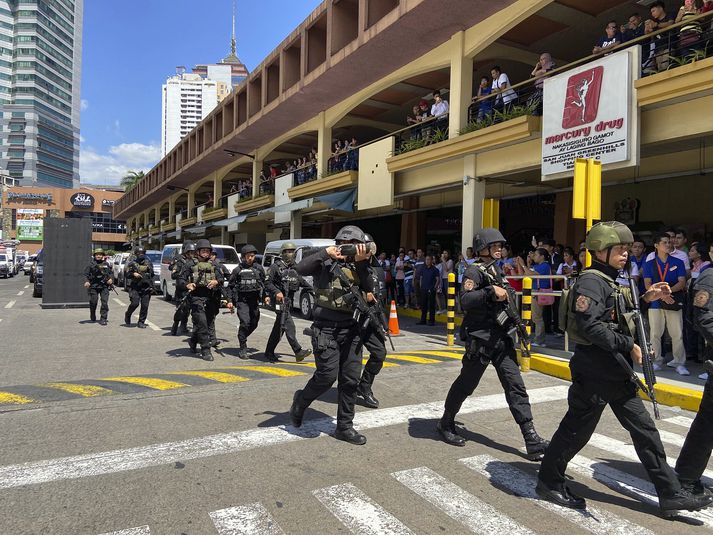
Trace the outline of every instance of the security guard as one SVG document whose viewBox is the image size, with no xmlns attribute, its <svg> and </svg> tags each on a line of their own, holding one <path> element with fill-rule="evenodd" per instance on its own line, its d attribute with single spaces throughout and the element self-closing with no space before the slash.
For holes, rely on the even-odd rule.
<svg viewBox="0 0 713 535">
<path fill-rule="evenodd" d="M 300 275 L 313 277 L 316 297 L 313 314 L 312 341 L 315 357 L 316 371 L 303 390 L 296 391 L 290 410 L 291 423 L 296 427 L 301 427 L 305 409 L 316 399 L 329 390 L 338 378 L 338 405 L 335 438 L 357 445 L 364 445 L 367 439 L 353 428 L 354 408 L 361 367 L 361 358 L 357 351 L 361 343 L 359 326 L 354 317 L 354 306 L 349 298 L 352 288 L 346 288 L 342 281 L 345 276 L 361 291 L 366 293 L 369 301 L 374 302 L 372 281 L 368 271 L 367 252 L 364 232 L 356 226 L 348 225 L 339 230 L 335 238 L 336 244 L 302 259 L 296 268 Z M 339 245 L 355 244 L 356 254 L 352 257 L 343 257 Z M 341 270 L 342 276 L 336 271 Z"/>
<path fill-rule="evenodd" d="M 215 320 L 220 308 L 223 284 L 224 280 L 222 270 L 214 263 L 210 261 L 212 248 L 210 242 L 206 239 L 201 239 L 196 242 L 197 257 L 185 265 L 178 277 L 177 286 L 186 291 L 190 292 L 189 298 L 193 325 L 193 330 L 189 345 L 194 355 L 198 353 L 197 345 L 201 346 L 200 354 L 205 361 L 213 361 L 211 346 L 215 339 Z"/>
<path fill-rule="evenodd" d="M 294 266 L 297 246 L 291 242 L 286 242 L 281 245 L 280 252 L 280 258 L 275 260 L 270 267 L 266 279 L 266 288 L 275 304 L 276 318 L 265 352 L 265 356 L 268 361 L 275 362 L 279 360 L 275 353 L 275 349 L 281 338 L 283 330 L 295 355 L 296 361 L 300 362 L 310 354 L 311 350 L 302 348 L 296 337 L 294 322 L 291 315 L 291 306 L 295 292 L 301 287 L 312 288 L 299 275 Z"/>
<path fill-rule="evenodd" d="M 185 334 L 188 332 L 187 323 L 190 312 L 190 307 L 188 303 L 188 298 L 184 299 L 186 295 L 185 290 L 180 288 L 176 284 L 176 289 L 174 297 L 176 306 L 176 310 L 174 314 L 171 334 L 175 336 L 179 333 L 179 324 L 180 326 L 180 334 Z M 186 241 L 182 246 L 180 255 L 173 261 L 169 267 L 172 280 L 176 280 L 183 269 L 186 263 L 190 263 L 194 257 L 195 251 L 195 244 L 191 241 Z"/>
<path fill-rule="evenodd" d="M 142 328 L 146 328 L 145 322 L 147 317 L 150 299 L 153 292 L 154 278 L 154 271 L 152 263 L 146 255 L 146 249 L 141 246 L 135 249 L 135 259 L 129 262 L 126 269 L 126 276 L 128 280 L 128 284 L 130 300 L 130 304 L 125 314 L 125 325 L 131 325 L 131 317 L 136 308 L 140 307 L 139 317 L 137 327 Z"/>
<path fill-rule="evenodd" d="M 569 407 L 546 452 L 540 468 L 536 492 L 543 499 L 571 509 L 586 509 L 586 501 L 572 492 L 565 483 L 565 471 L 568 463 L 587 443 L 608 403 L 623 428 L 629 432 L 638 455 L 657 491 L 660 511 L 666 517 L 678 510 L 698 510 L 708 505 L 713 499 L 709 496 L 694 496 L 682 488 L 674 472 L 667 463 L 665 452 L 658 432 L 625 368 L 618 363 L 615 355 L 624 356 L 630 365 L 643 362 L 641 348 L 636 344 L 626 321 L 626 300 L 631 297 L 614 282 L 627 261 L 628 247 L 633 241 L 632 231 L 625 225 L 615 221 L 597 223 L 587 234 L 586 246 L 593 258 L 592 266 L 581 274 L 564 303 L 574 320 L 567 324 L 567 333 L 577 342 L 570 363 L 572 382 L 568 396 Z M 644 301 L 650 302 L 671 294 L 667 283 L 656 283 L 643 295 Z"/>
<path fill-rule="evenodd" d="M 701 478 L 710 457 L 713 446 L 713 373 L 709 370 L 706 384 L 698 413 L 690 427 L 688 434 L 680 453 L 676 466 L 676 471 L 683 488 L 696 496 L 711 492 L 701 483 Z M 708 369 L 713 358 L 713 269 L 705 269 L 695 281 L 692 288 L 692 316 L 694 327 L 706 341 L 705 353 Z"/>
<path fill-rule="evenodd" d="M 238 352 L 239 359 L 248 359 L 247 346 L 247 339 L 254 332 L 258 325 L 260 317 L 260 302 L 264 299 L 267 305 L 270 299 L 265 296 L 265 273 L 263 267 L 255 261 L 257 250 L 255 246 L 248 244 L 241 248 L 241 264 L 233 270 L 229 280 L 229 294 L 236 309 L 240 324 L 238 330 L 238 339 L 240 346 Z"/>
<path fill-rule="evenodd" d="M 372 388 L 375 377 L 382 369 L 387 353 L 384 337 L 376 331 L 381 327 L 369 325 L 366 333 L 362 333 L 363 346 L 369 353 L 369 358 L 363 368 L 360 381 L 357 388 L 357 394 L 363 401 L 364 405 L 370 408 L 379 408 L 379 403 L 373 394 Z M 376 258 L 377 247 L 373 239 L 369 234 L 365 234 L 367 249 L 367 256 L 368 270 L 372 285 L 374 295 L 376 300 L 371 306 L 381 307 L 381 288 L 384 284 L 384 273 Z"/>
<path fill-rule="evenodd" d="M 492 363 L 503 388 L 512 416 L 520 427 L 525 442 L 528 460 L 540 460 L 549 443 L 538 435 L 534 427 L 532 413 L 528 395 L 517 362 L 513 339 L 508 333 L 508 325 L 502 326 L 497 319 L 508 301 L 508 285 L 497 262 L 501 257 L 505 239 L 498 229 L 484 228 L 474 236 L 473 250 L 478 252 L 479 259 L 465 270 L 460 296 L 461 307 L 466 314 L 461 327 L 461 339 L 466 340 L 466 352 L 462 361 L 462 368 L 459 376 L 452 385 L 445 402 L 445 409 L 437 428 L 446 443 L 457 446 L 465 446 L 465 439 L 456 432 L 454 419 L 466 398 L 474 392 L 488 364 Z"/>
<path fill-rule="evenodd" d="M 108 262 L 104 261 L 104 249 L 98 248 L 93 251 L 93 260 L 85 269 L 84 274 L 85 280 L 84 287 L 88 289 L 90 314 L 90 322 L 96 322 L 96 310 L 99 298 L 101 298 L 100 317 L 99 324 L 103 326 L 107 325 L 109 307 L 108 306 L 109 292 L 113 286 L 112 269 Z"/>
</svg>

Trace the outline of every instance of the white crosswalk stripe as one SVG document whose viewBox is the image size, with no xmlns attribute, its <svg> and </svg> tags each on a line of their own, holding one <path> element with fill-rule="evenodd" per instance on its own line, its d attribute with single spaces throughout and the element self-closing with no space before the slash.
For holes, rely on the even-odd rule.
<svg viewBox="0 0 713 535">
<path fill-rule="evenodd" d="M 588 505 L 586 512 L 567 508 L 539 499 L 535 491 L 537 478 L 521 470 L 487 455 L 481 455 L 475 457 L 460 459 L 461 463 L 489 479 L 494 485 L 508 490 L 517 496 L 526 498 L 532 503 L 550 511 L 581 527 L 595 534 L 616 535 L 653 535 L 653 531 L 632 523 L 610 512 Z"/>
<path fill-rule="evenodd" d="M 671 417 L 663 419 L 662 421 L 676 425 L 688 428 L 692 425 L 694 419 L 684 416 L 674 416 L 676 417 Z"/>
<path fill-rule="evenodd" d="M 259 503 L 254 503 L 241 506 L 224 509 L 208 513 L 215 526 L 219 535 L 284 535 L 284 531 L 279 526 L 264 506 Z"/>
<path fill-rule="evenodd" d="M 150 530 L 148 525 L 144 526 L 138 527 L 106 533 L 101 535 L 150 535 Z"/>
<path fill-rule="evenodd" d="M 358 488 L 352 484 L 346 483 L 314 491 L 313 493 L 318 500 L 353 533 L 361 535 L 408 535 L 414 533 L 392 515 L 374 502 Z"/>
<path fill-rule="evenodd" d="M 513 535 L 530 535 L 534 533 L 488 504 L 426 467 L 419 468 L 392 473 L 391 475 L 408 488 L 452 518 L 463 524 L 472 532 L 490 535 L 494 533 Z"/>
</svg>

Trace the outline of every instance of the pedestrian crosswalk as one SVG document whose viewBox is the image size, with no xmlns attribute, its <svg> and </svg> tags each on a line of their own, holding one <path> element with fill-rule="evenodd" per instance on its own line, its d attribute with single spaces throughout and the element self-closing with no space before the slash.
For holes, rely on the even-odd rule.
<svg viewBox="0 0 713 535">
<path fill-rule="evenodd" d="M 604 428 L 602 433 L 595 433 L 583 452 L 572 459 L 567 472 L 576 480 L 593 491 L 585 494 L 589 507 L 584 511 L 568 509 L 539 499 L 536 494 L 537 465 L 495 450 L 442 462 L 427 463 L 383 474 L 382 481 L 341 482 L 305 491 L 307 502 L 300 502 L 300 518 L 320 519 L 313 532 L 327 533 L 346 532 L 362 535 L 408 535 L 433 532 L 424 528 L 419 517 L 435 517 L 441 532 L 486 534 L 529 535 L 540 533 L 591 533 L 597 535 L 653 535 L 662 532 L 663 521 L 656 516 L 658 502 L 653 484 L 632 472 L 641 473 L 637 458 L 630 441 L 621 440 L 622 433 Z M 203 513 L 217 535 L 280 535 L 305 532 L 304 521 L 297 526 L 291 522 L 295 512 L 269 501 L 253 501 Z M 682 523 L 672 524 L 665 532 L 676 533 L 681 526 L 686 533 L 713 531 L 713 509 L 682 514 L 689 526 Z M 661 420 L 662 436 L 670 453 L 682 443 L 688 428 L 681 425 L 686 417 Z M 106 533 L 103 535 L 150 535 L 152 528 L 148 525 Z M 612 496 L 620 495 L 617 500 L 601 500 L 600 484 L 610 488 Z M 378 419 L 384 425 L 394 424 L 385 412 Z M 636 500 L 640 505 L 626 502 L 627 497 Z"/>
</svg>

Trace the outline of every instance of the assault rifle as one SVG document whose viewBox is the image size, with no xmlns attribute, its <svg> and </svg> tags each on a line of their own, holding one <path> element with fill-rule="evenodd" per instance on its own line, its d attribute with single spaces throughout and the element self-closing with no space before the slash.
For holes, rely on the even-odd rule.
<svg viewBox="0 0 713 535">
<path fill-rule="evenodd" d="M 346 275 L 339 264 L 335 262 L 332 269 L 344 287 L 348 288 L 349 293 L 344 296 L 355 308 L 354 313 L 354 319 L 360 324 L 360 328 L 362 332 L 362 345 L 363 343 L 369 326 L 373 325 L 377 335 L 385 344 L 387 337 L 393 351 L 395 351 L 394 345 L 387 327 L 385 323 L 385 317 L 383 311 L 378 303 L 374 306 L 370 305 L 364 297 L 361 290 Z"/>
</svg>

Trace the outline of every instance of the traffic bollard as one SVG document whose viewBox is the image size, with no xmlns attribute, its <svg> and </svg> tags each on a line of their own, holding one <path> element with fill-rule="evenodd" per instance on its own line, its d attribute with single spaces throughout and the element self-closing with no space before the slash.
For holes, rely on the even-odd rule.
<svg viewBox="0 0 713 535">
<path fill-rule="evenodd" d="M 449 273 L 448 276 L 447 303 L 447 346 L 455 346 L 455 283 L 456 277 L 454 273 Z"/>
<path fill-rule="evenodd" d="M 532 298 L 532 279 L 528 277 L 523 278 L 522 303 L 521 317 L 525 324 L 527 333 L 529 339 L 532 329 L 531 324 L 532 314 L 531 310 Z M 524 356 L 522 352 L 519 352 L 518 359 L 522 372 L 530 372 L 530 358 Z M 531 347 L 528 339 L 527 344 L 529 350 Z"/>
</svg>

